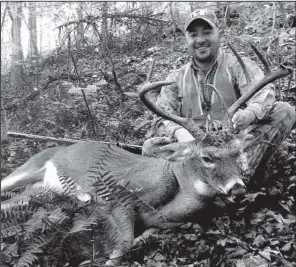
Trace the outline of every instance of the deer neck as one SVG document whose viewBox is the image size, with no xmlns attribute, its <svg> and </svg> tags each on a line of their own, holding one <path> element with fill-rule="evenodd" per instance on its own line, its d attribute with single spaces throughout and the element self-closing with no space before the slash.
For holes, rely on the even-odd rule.
<svg viewBox="0 0 296 267">
<path fill-rule="evenodd" d="M 174 176 L 178 182 L 180 186 L 181 190 L 187 190 L 191 188 L 192 186 L 192 182 L 200 175 L 199 171 L 201 167 L 199 161 L 197 166 L 195 161 L 193 164 L 193 159 L 189 158 L 189 159 L 183 161 L 171 163 L 171 168 Z"/>
</svg>

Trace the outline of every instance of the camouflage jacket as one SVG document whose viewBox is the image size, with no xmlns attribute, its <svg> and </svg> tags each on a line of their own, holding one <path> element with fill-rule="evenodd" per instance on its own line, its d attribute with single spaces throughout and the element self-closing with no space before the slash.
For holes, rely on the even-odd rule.
<svg viewBox="0 0 296 267">
<path fill-rule="evenodd" d="M 159 95 L 156 104 L 168 113 L 174 114 L 185 117 L 191 112 L 193 119 L 200 115 L 203 115 L 206 109 L 213 120 L 222 121 L 225 116 L 225 110 L 219 101 L 216 95 L 208 84 L 214 85 L 221 93 L 228 107 L 229 107 L 243 94 L 247 92 L 246 79 L 244 74 L 236 58 L 230 54 L 220 51 L 215 62 L 211 69 L 205 72 L 201 70 L 195 65 L 193 60 L 181 68 L 170 73 L 166 80 L 176 82 L 171 85 L 162 87 L 161 93 Z M 247 103 L 247 108 L 253 111 L 258 120 L 262 119 L 271 109 L 275 100 L 274 87 L 272 84 L 268 84 L 251 98 Z M 157 135 L 163 136 L 173 137 L 176 130 L 183 127 L 175 123 L 156 117 L 154 121 L 154 128 Z M 256 81 L 262 78 L 264 74 L 257 64 L 247 58 L 243 58 L 250 75 L 252 82 Z"/>
</svg>

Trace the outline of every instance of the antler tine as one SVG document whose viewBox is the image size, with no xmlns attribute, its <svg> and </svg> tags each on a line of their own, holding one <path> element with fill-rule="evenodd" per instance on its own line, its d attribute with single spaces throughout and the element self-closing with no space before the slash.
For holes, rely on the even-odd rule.
<svg viewBox="0 0 296 267">
<path fill-rule="evenodd" d="M 205 84 L 208 86 L 212 87 L 213 90 L 216 94 L 217 95 L 220 102 L 223 106 L 226 112 L 226 114 L 228 126 L 231 129 L 233 129 L 233 125 L 232 125 L 230 113 L 229 113 L 227 105 L 221 93 L 214 85 L 210 84 Z"/>
<path fill-rule="evenodd" d="M 153 58 L 152 63 L 149 70 L 147 77 L 146 82 L 149 82 L 151 80 L 154 67 L 155 63 L 155 58 Z"/>
<path fill-rule="evenodd" d="M 173 114 L 171 115 L 166 114 L 163 110 L 157 107 L 149 98 L 146 94 L 151 91 L 159 87 L 169 85 L 173 83 L 174 82 L 168 81 L 162 81 L 151 83 L 149 82 L 151 79 L 155 63 L 155 58 L 153 58 L 153 60 L 148 72 L 146 82 L 139 90 L 139 97 L 143 104 L 151 111 L 157 115 L 166 119 L 171 120 L 177 123 L 184 123 L 179 121 L 181 120 L 182 121 L 186 119 L 177 116 Z"/>
<path fill-rule="evenodd" d="M 250 44 L 255 53 L 260 60 L 263 64 L 265 71 L 266 74 L 269 75 L 270 75 L 271 71 L 271 67 L 269 63 L 263 55 L 257 48 L 258 47 L 254 46 L 250 41 Z"/>
<path fill-rule="evenodd" d="M 281 65 L 280 69 L 275 71 L 271 71 L 269 75 L 265 75 L 261 80 L 253 84 L 249 90 L 249 92 L 241 96 L 228 110 L 231 118 L 232 118 L 236 111 L 254 95 L 261 89 L 266 85 L 278 79 L 288 75 L 292 73 L 292 68 L 289 68 Z"/>
<path fill-rule="evenodd" d="M 251 80 L 250 75 L 247 69 L 245 64 L 240 56 L 231 44 L 230 42 L 227 42 L 228 45 L 234 54 L 237 59 L 239 63 L 242 68 L 244 75 L 245 75 L 247 84 L 251 84 Z"/>
<path fill-rule="evenodd" d="M 157 107 L 146 95 L 148 92 L 153 90 L 159 87 L 173 84 L 175 82 L 169 81 L 159 81 L 157 82 L 151 83 L 147 83 L 142 86 L 139 91 L 139 98 L 148 109 L 157 115 L 161 117 L 177 123 L 181 125 L 186 124 L 187 118 L 180 117 L 176 115 L 172 114 L 168 114 L 164 112 L 161 108 Z"/>
<path fill-rule="evenodd" d="M 175 83 L 171 81 L 158 81 L 160 82 L 148 83 L 144 84 L 140 90 L 139 91 L 139 95 L 140 99 L 145 106 L 151 111 L 157 115 L 163 118 L 174 122 L 182 126 L 190 132 L 195 138 L 199 139 L 203 137 L 204 133 L 201 129 L 199 125 L 200 124 L 204 122 L 205 122 L 205 116 L 200 116 L 194 120 L 190 117 L 185 118 L 178 116 L 174 114 L 168 114 L 160 108 L 156 106 L 156 104 L 151 101 L 146 95 L 146 93 L 158 87 L 169 85 Z M 200 123 L 197 122 L 200 121 Z"/>
</svg>

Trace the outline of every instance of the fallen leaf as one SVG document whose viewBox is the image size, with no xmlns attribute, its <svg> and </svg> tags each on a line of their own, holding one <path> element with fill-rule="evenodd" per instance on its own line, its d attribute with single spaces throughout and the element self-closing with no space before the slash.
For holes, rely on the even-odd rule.
<svg viewBox="0 0 296 267">
<path fill-rule="evenodd" d="M 165 258 L 162 254 L 158 253 L 156 253 L 154 257 L 154 260 L 159 261 L 161 261 L 165 259 Z"/>
<path fill-rule="evenodd" d="M 217 245 L 219 245 L 223 247 L 225 247 L 227 240 L 227 238 L 223 239 L 219 239 L 217 242 Z"/>
<path fill-rule="evenodd" d="M 295 244 L 291 241 L 287 243 L 281 248 L 281 251 L 287 252 L 291 250 L 293 248 L 293 244 Z"/>
<path fill-rule="evenodd" d="M 263 247 L 266 243 L 266 242 L 265 238 L 261 235 L 258 235 L 255 239 L 253 243 L 253 245 L 254 245 L 259 248 Z"/>
<path fill-rule="evenodd" d="M 258 254 L 265 259 L 269 261 L 271 261 L 270 252 L 265 250 L 263 251 L 259 251 Z"/>
</svg>

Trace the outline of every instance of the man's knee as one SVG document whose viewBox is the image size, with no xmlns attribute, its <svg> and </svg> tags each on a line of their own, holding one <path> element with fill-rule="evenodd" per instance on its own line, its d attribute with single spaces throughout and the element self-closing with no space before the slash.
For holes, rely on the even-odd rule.
<svg viewBox="0 0 296 267">
<path fill-rule="evenodd" d="M 285 123 L 285 124 L 290 126 L 292 128 L 295 123 L 296 118 L 295 107 L 291 106 L 290 104 L 286 102 L 278 101 L 279 102 L 275 102 L 271 112 L 269 115 L 271 117 L 276 121 Z"/>
</svg>

